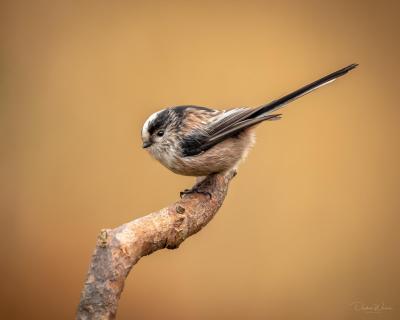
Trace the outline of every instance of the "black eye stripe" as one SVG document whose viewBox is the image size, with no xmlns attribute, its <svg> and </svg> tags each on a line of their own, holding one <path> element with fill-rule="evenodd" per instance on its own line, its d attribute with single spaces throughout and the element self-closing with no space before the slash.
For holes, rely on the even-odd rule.
<svg viewBox="0 0 400 320">
<path fill-rule="evenodd" d="M 169 110 L 165 110 L 161 112 L 160 112 L 154 120 L 150 122 L 148 127 L 148 131 L 150 135 L 154 134 L 157 130 L 164 129 L 168 126 Z"/>
</svg>

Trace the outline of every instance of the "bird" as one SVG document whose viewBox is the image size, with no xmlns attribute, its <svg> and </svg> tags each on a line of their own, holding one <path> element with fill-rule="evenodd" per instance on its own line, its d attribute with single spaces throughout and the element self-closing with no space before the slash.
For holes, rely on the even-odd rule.
<svg viewBox="0 0 400 320">
<path fill-rule="evenodd" d="M 313 91 L 334 81 L 359 65 L 354 63 L 329 74 L 290 93 L 278 99 L 255 108 L 243 107 L 221 110 L 195 105 L 185 105 L 168 107 L 154 113 L 145 121 L 141 131 L 142 145 L 150 154 L 164 166 L 173 172 L 180 175 L 198 177 L 198 182 L 212 174 L 223 174 L 236 169 L 241 162 L 245 159 L 249 151 L 255 142 L 255 127 L 263 122 L 281 119 L 281 114 L 274 112 L 289 103 Z M 196 186 L 191 189 L 183 191 L 180 195 L 199 191 Z"/>
</svg>

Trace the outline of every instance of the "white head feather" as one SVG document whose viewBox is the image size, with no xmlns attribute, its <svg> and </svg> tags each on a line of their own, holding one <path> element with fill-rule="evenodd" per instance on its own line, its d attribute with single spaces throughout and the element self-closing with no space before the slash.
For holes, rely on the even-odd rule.
<svg viewBox="0 0 400 320">
<path fill-rule="evenodd" d="M 142 139 L 145 140 L 149 140 L 150 138 L 149 131 L 148 133 L 149 125 L 150 123 L 156 118 L 158 114 L 165 110 L 165 109 L 158 111 L 149 116 L 149 117 L 145 122 L 143 126 L 141 134 L 142 134 Z"/>
</svg>

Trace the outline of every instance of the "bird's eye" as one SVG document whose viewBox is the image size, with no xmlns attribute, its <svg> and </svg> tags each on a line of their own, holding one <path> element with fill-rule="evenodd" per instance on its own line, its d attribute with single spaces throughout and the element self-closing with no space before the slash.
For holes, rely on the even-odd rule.
<svg viewBox="0 0 400 320">
<path fill-rule="evenodd" d="M 156 135 L 157 133 L 157 136 L 162 137 L 164 135 L 164 131 L 162 130 L 158 130 L 160 131 L 157 131 Z"/>
</svg>

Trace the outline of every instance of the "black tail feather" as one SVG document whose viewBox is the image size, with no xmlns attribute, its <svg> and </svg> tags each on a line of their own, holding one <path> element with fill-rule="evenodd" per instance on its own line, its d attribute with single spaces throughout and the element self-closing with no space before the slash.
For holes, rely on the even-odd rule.
<svg viewBox="0 0 400 320">
<path fill-rule="evenodd" d="M 280 108 L 290 102 L 302 96 L 311 92 L 319 87 L 329 83 L 344 75 L 351 70 L 357 67 L 359 65 L 355 63 L 348 66 L 330 74 L 301 88 L 291 93 L 260 107 L 256 108 L 254 113 L 250 117 L 256 117 L 262 114 L 269 112 L 274 111 Z"/>
</svg>

